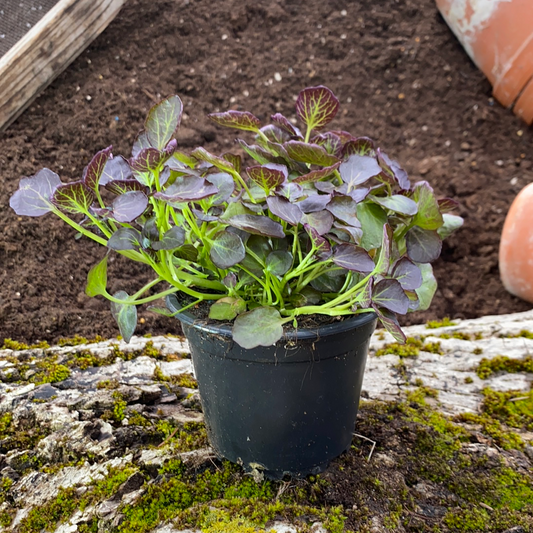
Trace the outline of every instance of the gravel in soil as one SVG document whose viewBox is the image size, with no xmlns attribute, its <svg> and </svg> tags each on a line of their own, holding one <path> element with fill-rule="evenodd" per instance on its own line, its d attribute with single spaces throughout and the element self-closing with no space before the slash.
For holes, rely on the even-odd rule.
<svg viewBox="0 0 533 533">
<path fill-rule="evenodd" d="M 106 301 L 85 297 L 84 289 L 87 272 L 105 253 L 96 245 L 75 240 L 73 232 L 58 220 L 17 218 L 7 204 L 21 177 L 31 175 L 44 165 L 58 172 L 64 180 L 77 179 L 95 151 L 112 144 L 116 153 L 128 155 L 133 140 L 153 102 L 177 92 L 186 104 L 179 139 L 180 148 L 187 151 L 201 144 L 214 153 L 235 149 L 232 132 L 213 126 L 205 115 L 230 108 L 250 110 L 263 120 L 276 110 L 293 117 L 295 96 L 305 86 L 325 84 L 341 99 L 341 109 L 335 127 L 371 137 L 406 168 L 412 179 L 428 179 L 440 195 L 459 199 L 466 226 L 444 245 L 442 257 L 435 265 L 439 288 L 430 311 L 409 315 L 403 323 L 414 323 L 445 316 L 460 318 L 523 311 L 531 306 L 506 293 L 499 280 L 497 260 L 499 237 L 507 210 L 518 191 L 533 179 L 532 131 L 492 100 L 490 85 L 471 62 L 439 15 L 432 0 L 395 2 L 294 0 L 258 1 L 223 0 L 216 3 L 206 1 L 130 0 L 107 30 L 42 94 L 8 131 L 0 135 L 0 339 L 7 337 L 32 342 L 74 336 L 113 336 L 118 334 Z M 134 291 L 150 278 L 150 271 L 114 256 L 110 262 L 110 290 Z M 177 321 L 140 310 L 139 334 L 178 332 Z"/>
</svg>

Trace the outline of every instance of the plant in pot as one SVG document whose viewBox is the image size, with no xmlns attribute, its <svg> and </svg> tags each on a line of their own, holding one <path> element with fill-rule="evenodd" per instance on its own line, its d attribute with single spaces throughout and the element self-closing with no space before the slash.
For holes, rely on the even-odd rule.
<svg viewBox="0 0 533 533">
<path fill-rule="evenodd" d="M 111 146 L 97 153 L 85 169 L 80 180 L 63 184 L 56 173 L 44 168 L 32 177 L 23 178 L 9 203 L 18 215 L 40 216 L 52 211 L 78 232 L 111 250 L 153 268 L 155 278 L 134 294 L 107 292 L 107 255 L 88 272 L 87 295 L 107 297 L 123 338 L 128 341 L 136 328 L 136 306 L 166 297 L 167 307 L 153 310 L 178 317 L 189 342 L 210 441 L 220 455 L 273 477 L 317 473 L 351 444 L 369 341 L 378 319 L 398 341 L 405 339 L 395 315 L 428 307 L 437 286 L 430 263 L 440 255 L 442 239 L 462 225 L 462 218 L 449 213 L 456 205 L 451 199 L 437 200 L 430 185 L 424 181 L 411 184 L 405 171 L 369 139 L 338 130 L 324 131 L 336 114 L 340 103 L 328 88 L 321 86 L 303 89 L 296 100 L 296 113 L 304 127 L 303 131 L 277 112 L 265 126 L 252 113 L 232 110 L 209 115 L 215 123 L 248 132 L 251 140 L 238 140 L 238 153 L 215 155 L 200 146 L 188 155 L 178 150 L 175 138 L 183 110 L 179 96 L 170 96 L 152 108 L 134 144 L 131 158 L 112 157 Z"/>
</svg>

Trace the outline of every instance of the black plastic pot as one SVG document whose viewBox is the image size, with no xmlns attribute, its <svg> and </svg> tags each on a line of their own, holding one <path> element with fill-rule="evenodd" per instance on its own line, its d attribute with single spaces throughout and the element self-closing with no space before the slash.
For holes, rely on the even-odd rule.
<svg viewBox="0 0 533 533">
<path fill-rule="evenodd" d="M 331 460 L 349 448 L 352 440 L 370 338 L 377 320 L 373 313 L 366 313 L 312 330 L 302 330 L 288 334 L 275 345 L 247 350 L 233 342 L 230 325 L 212 325 L 185 312 L 177 315 L 189 343 L 210 443 L 219 455 L 233 462 L 241 464 L 248 470 L 261 470 L 267 477 L 279 479 L 287 474 L 298 477 L 323 471 Z M 167 305 L 173 312 L 181 308 L 173 295 L 167 298 Z"/>
</svg>

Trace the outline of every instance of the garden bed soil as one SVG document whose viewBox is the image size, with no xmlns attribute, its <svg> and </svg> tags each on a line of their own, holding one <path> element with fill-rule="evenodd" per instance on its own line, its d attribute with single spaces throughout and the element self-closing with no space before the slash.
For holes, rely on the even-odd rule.
<svg viewBox="0 0 533 533">
<path fill-rule="evenodd" d="M 234 108 L 250 110 L 263 120 L 276 110 L 293 117 L 294 97 L 305 86 L 324 84 L 331 88 L 342 102 L 334 127 L 371 137 L 406 168 L 413 180 L 428 179 L 440 195 L 457 198 L 466 226 L 446 242 L 435 270 L 440 285 L 431 310 L 404 318 L 405 325 L 445 316 L 458 318 L 524 311 L 531 306 L 505 292 L 499 279 L 497 258 L 500 233 L 507 210 L 518 191 L 533 179 L 532 131 L 491 99 L 491 86 L 471 62 L 438 13 L 432 0 L 362 1 L 279 1 L 130 0 L 108 28 L 0 138 L 0 338 L 53 341 L 75 335 L 112 337 L 118 334 L 106 300 L 84 296 L 84 287 L 88 269 L 104 256 L 104 250 L 92 243 L 77 241 L 73 231 L 51 215 L 42 219 L 18 218 L 7 204 L 21 177 L 32 175 L 44 165 L 58 172 L 64 180 L 78 179 L 94 152 L 112 144 L 116 153 L 127 154 L 149 108 L 162 97 L 178 92 L 186 108 L 179 137 L 180 148 L 187 151 L 202 143 L 210 152 L 235 151 L 234 132 L 209 123 L 206 113 Z M 134 291 L 147 281 L 152 272 L 141 266 L 111 255 L 108 289 Z M 156 315 L 142 307 L 138 334 L 179 332 L 177 321 Z"/>
</svg>

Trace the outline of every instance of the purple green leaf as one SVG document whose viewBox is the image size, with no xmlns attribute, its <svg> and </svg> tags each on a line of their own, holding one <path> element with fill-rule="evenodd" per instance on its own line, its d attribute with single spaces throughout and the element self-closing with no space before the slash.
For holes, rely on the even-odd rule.
<svg viewBox="0 0 533 533">
<path fill-rule="evenodd" d="M 345 196 L 336 196 L 331 199 L 331 201 L 327 204 L 326 209 L 332 213 L 337 219 L 355 227 L 359 227 L 361 224 L 356 215 L 357 211 L 357 203 L 349 197 Z"/>
<path fill-rule="evenodd" d="M 357 139 L 353 135 L 348 132 L 341 130 L 337 130 L 339 131 L 331 131 L 331 132 L 339 137 L 343 145 L 352 140 L 356 140 Z"/>
<path fill-rule="evenodd" d="M 294 204 L 285 198 L 278 196 L 271 196 L 266 199 L 270 211 L 283 220 L 294 226 L 298 225 L 302 218 L 303 213 L 298 204 Z"/>
<path fill-rule="evenodd" d="M 291 135 L 282 129 L 274 125 L 268 125 L 261 128 L 261 133 L 265 135 L 270 141 L 281 144 L 291 139 Z"/>
<path fill-rule="evenodd" d="M 364 273 L 368 273 L 373 271 L 375 267 L 373 260 L 363 248 L 350 244 L 341 244 L 334 247 L 332 260 L 336 265 L 349 270 Z"/>
<path fill-rule="evenodd" d="M 172 250 L 176 249 L 180 247 L 185 243 L 185 239 L 186 235 L 184 229 L 178 226 L 173 226 L 172 228 L 165 232 L 162 239 L 158 241 L 152 243 L 152 248 L 155 250 Z"/>
<path fill-rule="evenodd" d="M 142 235 L 137 229 L 121 227 L 112 234 L 107 243 L 107 247 L 116 251 L 129 250 L 134 250 L 138 249 L 142 241 Z"/>
<path fill-rule="evenodd" d="M 86 289 L 85 291 L 88 296 L 93 297 L 99 295 L 106 295 L 107 293 L 106 289 L 107 281 L 107 260 L 108 256 L 106 255 L 102 260 L 91 268 L 88 274 Z"/>
<path fill-rule="evenodd" d="M 336 270 L 332 270 L 320 275 L 311 282 L 311 286 L 318 291 L 322 293 L 338 293 L 342 288 L 344 284 L 346 276 L 346 271 L 338 269 Z"/>
<path fill-rule="evenodd" d="M 347 242 L 352 242 L 358 244 L 361 242 L 362 234 L 362 229 L 357 227 L 341 224 L 335 220 L 334 224 L 334 228 L 330 230 L 330 238 L 332 234 L 338 237 L 339 240 Z"/>
<path fill-rule="evenodd" d="M 412 261 L 405 257 L 404 257 L 397 261 L 392 271 L 392 275 L 400 284 L 404 290 L 412 291 L 419 288 L 422 284 L 422 275 L 420 269 Z"/>
<path fill-rule="evenodd" d="M 135 158 L 143 149 L 150 148 L 151 145 L 148 139 L 146 131 L 142 130 L 137 136 L 134 142 L 132 149 L 132 158 Z"/>
<path fill-rule="evenodd" d="M 100 178 L 103 172 L 107 162 L 112 156 L 111 152 L 112 146 L 109 147 L 96 153 L 88 165 L 84 170 L 82 180 L 89 188 L 96 191 L 98 189 Z"/>
<path fill-rule="evenodd" d="M 350 157 L 340 165 L 339 170 L 342 180 L 348 185 L 349 189 L 354 188 L 358 185 L 363 183 L 373 177 L 378 175 L 382 170 L 377 161 L 374 157 L 358 155 L 350 155 Z"/>
<path fill-rule="evenodd" d="M 437 200 L 438 205 L 441 213 L 447 213 L 456 209 L 460 206 L 459 202 L 453 199 L 449 198 L 444 198 Z"/>
<path fill-rule="evenodd" d="M 333 193 L 336 189 L 336 184 L 331 181 L 319 181 L 314 183 L 315 188 L 319 191 L 322 192 L 329 194 Z"/>
<path fill-rule="evenodd" d="M 309 173 L 299 176 L 292 181 L 295 183 L 299 183 L 316 182 L 333 174 L 335 170 L 340 166 L 340 162 L 338 162 L 331 166 L 309 172 Z"/>
<path fill-rule="evenodd" d="M 246 171 L 249 177 L 256 183 L 266 191 L 277 187 L 283 184 L 287 180 L 288 174 L 287 166 L 270 163 L 266 164 L 267 165 L 248 167 Z"/>
<path fill-rule="evenodd" d="M 239 145 L 245 150 L 248 155 L 261 164 L 266 164 L 273 161 L 276 157 L 266 150 L 259 146 L 255 145 L 249 145 L 243 140 L 239 139 L 238 141 Z"/>
<path fill-rule="evenodd" d="M 327 239 L 319 235 L 319 233 L 312 227 L 306 224 L 302 225 L 309 236 L 311 241 L 313 245 L 316 249 L 315 254 L 320 260 L 324 260 L 330 257 L 332 253 L 330 244 Z"/>
<path fill-rule="evenodd" d="M 203 178 L 195 176 L 179 176 L 175 182 L 162 192 L 155 193 L 153 198 L 159 198 L 165 201 L 175 203 L 191 201 L 202 199 L 217 194 L 219 191 L 215 185 L 209 183 Z"/>
<path fill-rule="evenodd" d="M 372 300 L 374 305 L 380 308 L 383 307 L 395 313 L 406 314 L 409 308 L 409 299 L 406 295 L 401 285 L 397 280 L 391 279 L 384 279 L 375 284 L 372 295 Z"/>
<path fill-rule="evenodd" d="M 135 331 L 137 323 L 137 310 L 135 305 L 131 304 L 120 304 L 115 302 L 111 302 L 111 309 L 112 315 L 115 319 L 118 325 L 121 335 L 126 343 L 129 343 Z M 126 292 L 121 290 L 115 293 L 113 296 L 118 299 L 127 301 L 130 297 Z"/>
<path fill-rule="evenodd" d="M 432 266 L 428 263 L 424 264 L 420 264 L 419 267 L 422 274 L 422 285 L 415 290 L 419 300 L 418 309 L 422 311 L 427 310 L 430 305 L 437 288 L 437 282 L 434 276 Z"/>
<path fill-rule="evenodd" d="M 199 160 L 207 162 L 221 170 L 227 172 L 236 171 L 232 164 L 227 160 L 221 157 L 216 156 L 212 154 L 206 150 L 202 147 L 198 147 L 190 154 L 194 157 Z"/>
<path fill-rule="evenodd" d="M 444 221 L 437 201 L 432 188 L 427 182 L 423 181 L 416 184 L 411 198 L 418 204 L 418 210 L 417 214 L 413 220 L 413 223 L 422 228 L 429 230 L 436 230 L 442 226 Z"/>
<path fill-rule="evenodd" d="M 261 126 L 260 120 L 251 113 L 246 111 L 240 111 L 230 110 L 225 112 L 208 114 L 208 117 L 214 122 L 222 126 L 234 128 L 247 131 L 258 131 Z"/>
<path fill-rule="evenodd" d="M 226 297 L 221 298 L 211 305 L 208 317 L 215 320 L 228 321 L 233 320 L 238 315 L 246 311 L 246 303 L 242 298 Z"/>
<path fill-rule="evenodd" d="M 342 150 L 342 154 L 343 158 L 347 158 L 352 155 L 367 156 L 375 157 L 376 153 L 374 143 L 370 138 L 366 137 L 360 137 L 353 139 L 353 138 L 349 140 L 343 145 Z"/>
<path fill-rule="evenodd" d="M 363 232 L 363 236 L 360 244 L 367 250 L 377 248 L 381 245 L 383 234 L 383 228 L 388 220 L 387 215 L 381 207 L 375 204 L 367 202 L 363 202 L 357 205 L 357 217 L 360 221 Z"/>
<path fill-rule="evenodd" d="M 147 187 L 143 185 L 136 180 L 132 179 L 128 179 L 126 180 L 116 180 L 110 181 L 106 183 L 105 188 L 114 194 L 119 195 L 123 194 L 130 191 L 138 191 L 147 192 Z"/>
<path fill-rule="evenodd" d="M 217 267 L 223 269 L 227 269 L 241 262 L 245 257 L 245 248 L 241 238 L 237 235 L 228 231 L 224 230 L 217 233 L 213 241 L 210 253 L 210 258 Z"/>
<path fill-rule="evenodd" d="M 376 151 L 379 164 L 386 174 L 390 176 L 397 182 L 401 189 L 405 190 L 409 190 L 411 186 L 408 176 L 406 172 L 396 161 L 392 160 L 383 152 L 378 148 Z"/>
<path fill-rule="evenodd" d="M 326 210 L 322 210 L 305 214 L 302 219 L 302 223 L 308 225 L 316 230 L 318 234 L 322 236 L 328 233 L 331 229 L 333 225 L 334 220 L 333 216 L 330 212 Z"/>
<path fill-rule="evenodd" d="M 393 337 L 396 341 L 402 344 L 406 343 L 406 337 L 402 330 L 400 326 L 397 318 L 395 314 L 387 309 L 383 308 L 375 308 L 375 312 L 376 312 L 380 321 L 385 328 Z"/>
<path fill-rule="evenodd" d="M 390 266 L 392 250 L 393 238 L 393 233 L 392 229 L 387 222 L 383 227 L 382 232 L 382 236 L 381 245 L 378 258 L 376 265 L 376 273 L 384 276 L 388 274 Z"/>
<path fill-rule="evenodd" d="M 258 346 L 273 346 L 283 336 L 283 320 L 278 310 L 272 307 L 259 307 L 247 312 L 239 315 L 235 320 L 233 328 L 233 340 L 243 348 L 248 349 L 254 348 Z"/>
<path fill-rule="evenodd" d="M 242 215 L 236 215 L 225 221 L 231 226 L 249 233 L 257 235 L 261 235 L 269 237 L 280 238 L 284 238 L 285 234 L 282 225 L 266 216 L 256 215 L 250 215 L 244 214 Z"/>
<path fill-rule="evenodd" d="M 312 164 L 322 166 L 331 166 L 340 161 L 339 159 L 333 155 L 329 154 L 323 147 L 316 144 L 307 143 L 300 141 L 293 140 L 285 143 L 283 145 L 289 157 L 295 160 L 308 164 Z"/>
<path fill-rule="evenodd" d="M 335 192 L 345 196 L 348 196 L 357 203 L 362 202 L 368 195 L 371 189 L 367 188 L 351 188 L 348 184 L 344 183 L 339 186 L 334 188 Z"/>
<path fill-rule="evenodd" d="M 291 253 L 287 251 L 274 251 L 269 254 L 266 259 L 266 268 L 272 275 L 277 276 L 283 276 L 291 268 L 293 261 L 293 257 Z"/>
<path fill-rule="evenodd" d="M 370 196 L 371 200 L 385 208 L 398 213 L 410 216 L 412 216 L 416 214 L 418 210 L 418 206 L 416 202 L 406 196 L 400 195 L 393 195 L 384 197 Z"/>
<path fill-rule="evenodd" d="M 296 112 L 299 117 L 307 126 L 308 130 L 312 130 L 320 128 L 331 122 L 337 113 L 339 106 L 339 102 L 331 90 L 323 86 L 317 86 L 304 89 L 299 94 L 296 103 Z"/>
<path fill-rule="evenodd" d="M 235 288 L 235 287 L 237 283 L 237 277 L 234 272 L 229 272 L 223 279 L 222 281 L 225 286 L 229 288 Z"/>
<path fill-rule="evenodd" d="M 322 211 L 328 205 L 331 200 L 331 196 L 328 194 L 323 195 L 315 194 L 311 194 L 306 198 L 302 200 L 297 202 L 298 207 L 305 213 L 308 213 L 318 211 Z"/>
<path fill-rule="evenodd" d="M 45 168 L 36 173 L 34 176 L 23 178 L 20 181 L 18 190 L 11 196 L 9 204 L 17 215 L 21 215 L 35 217 L 41 216 L 53 210 L 52 198 L 56 189 L 63 184 L 58 175 L 49 169 Z"/>
<path fill-rule="evenodd" d="M 237 173 L 240 173 L 242 165 L 242 159 L 240 155 L 238 155 L 230 153 L 226 153 L 222 155 L 222 158 L 229 162 L 234 168 Z"/>
<path fill-rule="evenodd" d="M 131 222 L 143 214 L 148 205 L 148 197 L 141 191 L 129 191 L 119 196 L 114 200 L 112 205 L 113 209 L 113 218 L 119 222 L 127 223 Z"/>
<path fill-rule="evenodd" d="M 53 204 L 65 211 L 72 213 L 82 213 L 86 214 L 96 198 L 95 193 L 81 181 L 77 181 L 58 186 L 53 194 L 52 199 Z"/>
<path fill-rule="evenodd" d="M 296 200 L 301 197 L 304 193 L 303 188 L 299 185 L 293 182 L 285 182 L 275 190 L 276 195 L 283 197 L 287 199 L 292 202 L 292 201 Z"/>
<path fill-rule="evenodd" d="M 359 306 L 363 309 L 370 308 L 372 305 L 372 296 L 373 292 L 374 278 L 370 276 L 370 278 L 363 288 L 360 294 Z"/>
<path fill-rule="evenodd" d="M 464 222 L 463 218 L 459 216 L 446 213 L 443 216 L 444 224 L 436 231 L 441 239 L 445 239 L 462 226 Z"/>
<path fill-rule="evenodd" d="M 155 148 L 149 147 L 151 148 L 146 148 L 140 151 L 137 156 L 130 161 L 131 169 L 135 172 L 141 172 L 139 173 L 154 171 L 164 162 L 169 158 L 168 154 Z"/>
<path fill-rule="evenodd" d="M 437 231 L 424 229 L 414 225 L 407 233 L 406 238 L 407 254 L 410 259 L 417 263 L 430 263 L 436 260 L 441 253 L 442 243 Z"/>
<path fill-rule="evenodd" d="M 274 124 L 285 131 L 292 137 L 303 138 L 301 131 L 295 126 L 285 117 L 279 113 L 275 113 L 277 114 L 271 115 L 271 119 Z"/>
<path fill-rule="evenodd" d="M 104 168 L 100 177 L 99 183 L 102 187 L 112 181 L 124 181 L 133 179 L 133 176 L 131 168 L 126 160 L 121 156 L 115 156 L 115 157 L 108 159 L 105 164 Z"/>
<path fill-rule="evenodd" d="M 172 95 L 158 103 L 150 109 L 145 124 L 146 137 L 150 146 L 159 150 L 163 150 L 174 136 L 180 124 L 183 110 L 183 106 L 180 98 L 176 95 Z"/>
<path fill-rule="evenodd" d="M 212 197 L 211 205 L 220 205 L 228 201 L 235 189 L 235 183 L 232 176 L 226 173 L 216 173 L 206 175 L 206 180 L 217 188 L 218 192 Z"/>
<path fill-rule="evenodd" d="M 327 132 L 316 136 L 310 141 L 313 143 L 321 146 L 330 154 L 337 156 L 339 157 L 342 146 L 342 144 L 339 136 L 331 132 Z"/>
</svg>

